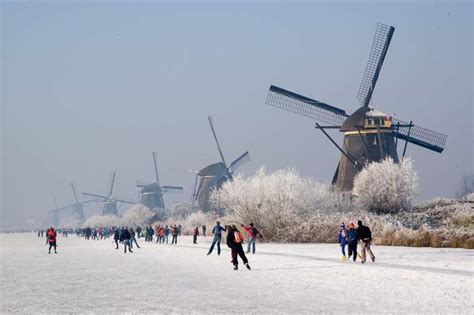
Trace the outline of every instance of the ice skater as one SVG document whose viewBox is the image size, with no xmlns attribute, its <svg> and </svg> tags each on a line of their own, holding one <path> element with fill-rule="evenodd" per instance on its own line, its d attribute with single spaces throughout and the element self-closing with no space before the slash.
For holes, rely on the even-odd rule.
<svg viewBox="0 0 474 315">
<path fill-rule="evenodd" d="M 371 231 L 368 226 L 364 226 L 361 220 L 358 221 L 358 226 L 357 230 L 358 240 L 360 240 L 361 248 L 361 263 L 365 263 L 366 259 L 366 253 L 368 252 L 371 258 L 372 262 L 375 262 L 375 257 L 373 253 L 370 248 L 372 239 Z"/>
<path fill-rule="evenodd" d="M 120 234 L 118 229 L 116 228 L 115 227 L 114 236 L 114 241 L 116 245 L 116 248 L 114 249 L 119 249 L 119 244 Z"/>
<path fill-rule="evenodd" d="M 221 251 L 220 245 L 223 231 L 227 231 L 225 230 L 227 229 L 221 226 L 219 221 L 216 221 L 216 224 L 213 229 L 212 232 L 214 235 L 213 241 L 209 250 L 207 254 L 208 255 L 210 255 L 213 251 L 215 245 L 217 244 L 217 254 L 220 255 Z"/>
<path fill-rule="evenodd" d="M 177 245 L 177 241 L 178 235 L 179 233 L 178 228 L 175 224 L 172 228 L 172 240 L 171 244 L 173 244 Z"/>
<path fill-rule="evenodd" d="M 199 227 L 195 227 L 193 234 L 193 244 L 197 244 L 197 238 L 199 235 Z"/>
<path fill-rule="evenodd" d="M 247 248 L 247 252 L 245 253 L 250 253 L 251 245 L 252 247 L 252 253 L 255 254 L 256 240 L 257 236 L 263 237 L 262 235 L 254 225 L 253 223 L 250 223 L 249 226 L 240 225 L 247 231 L 248 237 Z"/>
<path fill-rule="evenodd" d="M 120 235 L 120 240 L 124 245 L 124 253 L 128 252 L 127 251 L 127 246 L 128 248 L 130 253 L 133 253 L 132 249 L 131 251 L 131 246 L 130 244 L 131 240 L 131 236 L 127 228 L 123 228 Z"/>
<path fill-rule="evenodd" d="M 347 259 L 351 259 L 351 255 L 353 257 L 353 261 L 355 262 L 357 257 L 357 231 L 356 231 L 354 223 L 350 223 L 349 226 L 349 230 L 347 231 L 348 245 L 348 255 Z"/>
<path fill-rule="evenodd" d="M 341 224 L 338 236 L 338 241 L 341 247 L 343 256 L 342 256 L 341 260 L 345 261 L 347 259 L 346 255 L 345 250 L 347 244 L 348 238 L 348 234 L 344 223 Z"/>
<path fill-rule="evenodd" d="M 57 254 L 57 250 L 56 249 L 57 245 L 56 240 L 57 236 L 57 232 L 55 231 L 53 227 L 50 227 L 47 232 L 47 238 L 49 245 L 49 249 L 48 253 L 51 254 L 51 248 L 54 247 L 54 251 L 56 255 Z"/>
<path fill-rule="evenodd" d="M 136 248 L 141 248 L 138 244 L 135 236 L 136 234 L 133 228 L 130 228 L 130 233 L 131 237 L 130 242 L 130 248 L 133 248 L 133 244 L 134 242 L 136 246 L 138 247 Z"/>
<path fill-rule="evenodd" d="M 232 263 L 234 266 L 234 270 L 238 270 L 238 264 L 237 255 L 239 255 L 247 269 L 249 270 L 251 269 L 248 263 L 248 260 L 244 252 L 242 244 L 243 244 L 244 240 L 242 233 L 241 233 L 234 224 L 228 229 L 227 240 L 227 246 L 231 249 Z"/>
</svg>

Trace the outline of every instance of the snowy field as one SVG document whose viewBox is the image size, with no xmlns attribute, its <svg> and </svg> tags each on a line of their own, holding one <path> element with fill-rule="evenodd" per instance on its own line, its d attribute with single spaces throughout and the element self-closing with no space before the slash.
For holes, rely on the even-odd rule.
<svg viewBox="0 0 474 315">
<path fill-rule="evenodd" d="M 257 314 L 282 313 L 458 313 L 474 314 L 474 250 L 455 249 L 411 248 L 373 246 L 377 261 L 364 264 L 340 261 L 339 246 L 329 244 L 257 244 L 257 254 L 248 256 L 252 270 L 248 271 L 241 265 L 238 271 L 232 270 L 228 248 L 220 255 L 205 256 L 211 237 L 198 239 L 199 245 L 192 245 L 191 237 L 181 237 L 177 246 L 140 242 L 143 247 L 132 254 L 123 254 L 123 248 L 115 250 L 111 240 L 87 241 L 74 235 L 65 238 L 58 236 L 58 254 L 48 255 L 44 240 L 33 234 L 0 235 L 1 255 L 1 288 L 0 305 L 2 314 L 19 313 L 216 313 L 253 313 Z"/>
</svg>

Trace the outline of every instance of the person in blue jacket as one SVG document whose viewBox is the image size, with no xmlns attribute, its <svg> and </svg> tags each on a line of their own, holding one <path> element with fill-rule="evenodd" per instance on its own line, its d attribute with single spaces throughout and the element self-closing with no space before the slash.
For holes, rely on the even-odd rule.
<svg viewBox="0 0 474 315">
<path fill-rule="evenodd" d="M 346 260 L 345 248 L 347 243 L 348 238 L 348 234 L 344 223 L 342 223 L 341 228 L 339 232 L 338 239 L 338 241 L 342 249 L 342 253 L 343 255 L 341 259 L 344 261 Z"/>
<path fill-rule="evenodd" d="M 217 244 L 217 254 L 220 255 L 221 251 L 220 245 L 223 231 L 227 231 L 225 230 L 227 229 L 221 226 L 219 221 L 216 221 L 216 224 L 213 229 L 212 232 L 214 235 L 213 241 L 210 248 L 207 254 L 208 255 L 210 255 L 211 254 L 213 250 L 215 245 Z"/>
<path fill-rule="evenodd" d="M 354 223 L 350 223 L 349 226 L 349 230 L 347 231 L 348 239 L 348 258 L 349 260 L 351 256 L 353 256 L 353 260 L 355 263 L 358 254 L 357 251 L 358 234 L 356 229 Z"/>
</svg>

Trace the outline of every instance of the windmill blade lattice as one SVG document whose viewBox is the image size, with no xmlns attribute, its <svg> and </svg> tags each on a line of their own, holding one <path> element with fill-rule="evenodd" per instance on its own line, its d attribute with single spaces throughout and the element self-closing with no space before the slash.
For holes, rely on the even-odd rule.
<svg viewBox="0 0 474 315">
<path fill-rule="evenodd" d="M 272 85 L 269 90 L 265 104 L 275 107 L 307 117 L 311 118 L 324 123 L 340 126 L 348 116 L 344 110 L 338 108 L 303 96 L 283 89 Z"/>
<path fill-rule="evenodd" d="M 401 120 L 393 119 L 394 136 L 398 138 L 420 146 L 434 151 L 440 153 L 443 151 L 447 141 L 447 135 L 434 131 L 419 126 L 413 125 L 410 128 L 410 124 Z"/>
<path fill-rule="evenodd" d="M 391 40 L 395 29 L 394 27 L 384 24 L 378 23 L 367 65 L 364 74 L 358 93 L 357 98 L 363 107 L 367 107 L 370 101 L 374 89 Z"/>
</svg>

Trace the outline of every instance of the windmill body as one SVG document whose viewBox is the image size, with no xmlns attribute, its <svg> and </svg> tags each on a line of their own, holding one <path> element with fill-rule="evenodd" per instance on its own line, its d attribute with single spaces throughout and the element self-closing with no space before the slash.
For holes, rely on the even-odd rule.
<svg viewBox="0 0 474 315">
<path fill-rule="evenodd" d="M 358 94 L 360 106 L 355 112 L 349 115 L 342 109 L 289 91 L 273 85 L 270 87 L 266 102 L 269 105 L 301 115 L 318 121 L 316 128 L 322 131 L 341 153 L 341 157 L 337 166 L 332 183 L 342 190 L 352 190 L 354 177 L 367 164 L 380 161 L 388 157 L 398 163 L 399 159 L 397 150 L 398 140 L 405 141 L 402 158 L 404 157 L 408 142 L 435 152 L 441 153 L 444 149 L 447 139 L 446 135 L 396 119 L 386 114 L 369 107 L 374 89 L 387 53 L 390 42 L 394 33 L 394 27 L 378 23 L 368 62 Z M 325 130 L 336 129 L 344 133 L 343 146 L 338 145 Z M 326 124 L 322 126 L 318 122 Z"/>
<path fill-rule="evenodd" d="M 332 183 L 341 189 L 350 191 L 353 187 L 353 179 L 360 169 L 373 162 L 378 162 L 388 157 L 398 163 L 399 161 L 396 145 L 395 138 L 391 129 L 392 125 L 388 115 L 374 110 L 371 111 L 366 108 L 362 108 L 348 117 L 340 130 L 344 133 L 343 144 L 343 150 L 348 153 L 348 156 L 342 154 L 333 179 Z"/>
<path fill-rule="evenodd" d="M 232 174 L 237 168 L 249 159 L 249 152 L 247 151 L 242 154 L 238 157 L 229 165 L 227 165 L 214 128 L 212 117 L 209 116 L 208 119 L 213 136 L 216 143 L 219 154 L 221 158 L 221 162 L 211 164 L 203 168 L 196 173 L 196 178 L 193 195 L 193 205 L 197 200 L 197 204 L 200 209 L 205 212 L 218 212 L 219 210 L 211 204 L 209 198 L 212 191 L 219 189 L 227 180 L 233 180 Z M 198 181 L 200 185 L 197 185 Z"/>
<path fill-rule="evenodd" d="M 95 199 L 84 201 L 80 201 L 77 194 L 76 189 L 72 183 L 70 184 L 73 194 L 74 199 L 74 203 L 68 206 L 63 207 L 59 208 L 56 204 L 56 208 L 48 212 L 52 218 L 53 224 L 58 227 L 60 217 L 64 212 L 68 211 L 72 211 L 72 214 L 81 225 L 85 221 L 84 206 L 85 205 L 94 201 Z"/>
<path fill-rule="evenodd" d="M 81 194 L 97 198 L 95 201 L 100 201 L 102 204 L 102 215 L 109 215 L 118 216 L 118 212 L 119 208 L 118 204 L 134 204 L 134 202 L 129 201 L 112 197 L 113 189 L 116 177 L 116 172 L 114 172 L 111 184 L 108 195 L 103 195 L 84 192 Z"/>
<path fill-rule="evenodd" d="M 209 201 L 209 198 L 212 191 L 221 188 L 224 182 L 232 178 L 226 171 L 226 167 L 222 162 L 218 162 L 207 166 L 199 171 L 198 174 L 200 178 L 199 187 L 199 193 L 197 196 L 197 203 L 199 208 L 208 211 L 212 211 L 212 206 Z"/>
<path fill-rule="evenodd" d="M 143 185 L 137 185 L 139 188 L 139 203 L 144 205 L 150 209 L 155 209 L 153 208 L 161 209 L 165 208 L 164 198 L 163 195 L 167 192 L 179 192 L 183 191 L 183 187 L 179 186 L 171 186 L 165 185 L 161 186 L 159 180 L 157 162 L 156 154 L 157 153 L 153 152 L 153 159 L 155 170 L 155 176 L 156 182 L 151 184 Z"/>
</svg>

